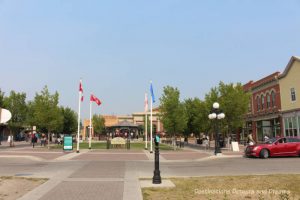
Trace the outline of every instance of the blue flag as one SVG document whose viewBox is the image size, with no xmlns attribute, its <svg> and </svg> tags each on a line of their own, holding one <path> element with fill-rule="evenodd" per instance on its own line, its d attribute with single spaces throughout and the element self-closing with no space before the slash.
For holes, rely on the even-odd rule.
<svg viewBox="0 0 300 200">
<path fill-rule="evenodd" d="M 150 90 L 153 104 L 154 102 L 155 104 L 155 98 L 153 90 L 152 82 L 151 81 Z"/>
</svg>

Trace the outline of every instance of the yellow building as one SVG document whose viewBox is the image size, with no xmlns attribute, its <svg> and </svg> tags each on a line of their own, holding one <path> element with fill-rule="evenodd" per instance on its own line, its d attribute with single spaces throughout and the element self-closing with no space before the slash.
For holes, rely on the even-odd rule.
<svg viewBox="0 0 300 200">
<path fill-rule="evenodd" d="M 300 136 L 300 95 L 299 97 L 300 91 L 300 58 L 293 56 L 290 60 L 283 73 L 279 77 L 279 81 L 281 97 L 281 108 L 283 127 L 285 137 L 286 136 Z"/>
</svg>

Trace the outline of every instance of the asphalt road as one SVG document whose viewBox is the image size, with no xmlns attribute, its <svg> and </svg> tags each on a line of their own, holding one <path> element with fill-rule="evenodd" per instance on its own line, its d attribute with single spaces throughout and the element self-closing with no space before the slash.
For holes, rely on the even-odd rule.
<svg viewBox="0 0 300 200">
<path fill-rule="evenodd" d="M 185 162 L 175 161 L 161 162 L 160 167 L 162 177 L 193 176 L 211 176 L 234 175 L 268 174 L 287 174 L 300 173 L 300 157 L 279 158 L 259 159 L 238 157 L 230 158 L 214 158 L 204 159 L 200 161 L 195 161 Z M 91 166 L 93 162 L 105 165 L 114 165 L 115 161 L 58 161 L 42 162 L 20 157 L 12 158 L 1 157 L 0 160 L 0 176 L 27 174 L 31 177 L 47 177 L 51 178 L 58 170 L 66 170 L 72 166 L 77 165 L 83 165 L 90 162 Z M 130 163 L 135 166 L 140 178 L 153 176 L 153 170 L 154 166 L 153 161 L 122 161 L 118 163 Z M 104 170 L 113 170 L 108 167 Z"/>
</svg>

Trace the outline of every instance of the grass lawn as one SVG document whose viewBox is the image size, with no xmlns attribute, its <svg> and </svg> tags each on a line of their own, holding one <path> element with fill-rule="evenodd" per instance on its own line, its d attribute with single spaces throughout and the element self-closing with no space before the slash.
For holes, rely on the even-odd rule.
<svg viewBox="0 0 300 200">
<path fill-rule="evenodd" d="M 107 145 L 106 142 L 94 142 L 96 143 L 92 143 L 92 146 L 91 144 L 92 149 L 107 149 Z M 130 145 L 130 149 L 133 150 L 144 150 L 145 146 L 145 143 L 131 143 Z M 164 144 L 160 144 L 160 150 L 165 151 L 172 150 L 174 149 L 170 146 Z M 84 143 L 80 143 L 80 149 L 87 149 L 89 148 L 89 144 L 86 142 L 82 142 Z M 53 145 L 52 144 L 51 149 L 62 149 L 63 147 L 63 145 Z M 73 144 L 73 149 L 76 149 L 76 143 Z M 150 149 L 150 144 L 148 144 L 148 149 Z M 122 149 L 127 149 L 127 147 L 125 144 L 125 148 Z M 153 144 L 153 151 L 155 146 Z"/>
<path fill-rule="evenodd" d="M 172 199 L 181 200 L 240 200 L 244 199 L 255 200 L 300 200 L 300 174 L 295 175 L 275 175 L 253 176 L 234 176 L 214 177 L 180 178 L 172 178 L 171 180 L 176 186 L 176 188 L 168 189 L 163 189 L 147 188 L 142 190 L 143 194 L 144 200 L 174 200 Z"/>
</svg>

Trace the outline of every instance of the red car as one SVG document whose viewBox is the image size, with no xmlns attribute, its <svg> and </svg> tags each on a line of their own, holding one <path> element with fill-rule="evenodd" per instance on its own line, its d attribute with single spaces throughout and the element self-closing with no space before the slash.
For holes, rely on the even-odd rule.
<svg viewBox="0 0 300 200">
<path fill-rule="evenodd" d="M 245 151 L 245 156 L 248 157 L 257 157 L 264 158 L 280 156 L 300 156 L 300 138 L 290 137 L 283 137 L 279 138 L 273 138 L 266 141 L 266 142 L 262 144 L 248 145 Z"/>
</svg>

